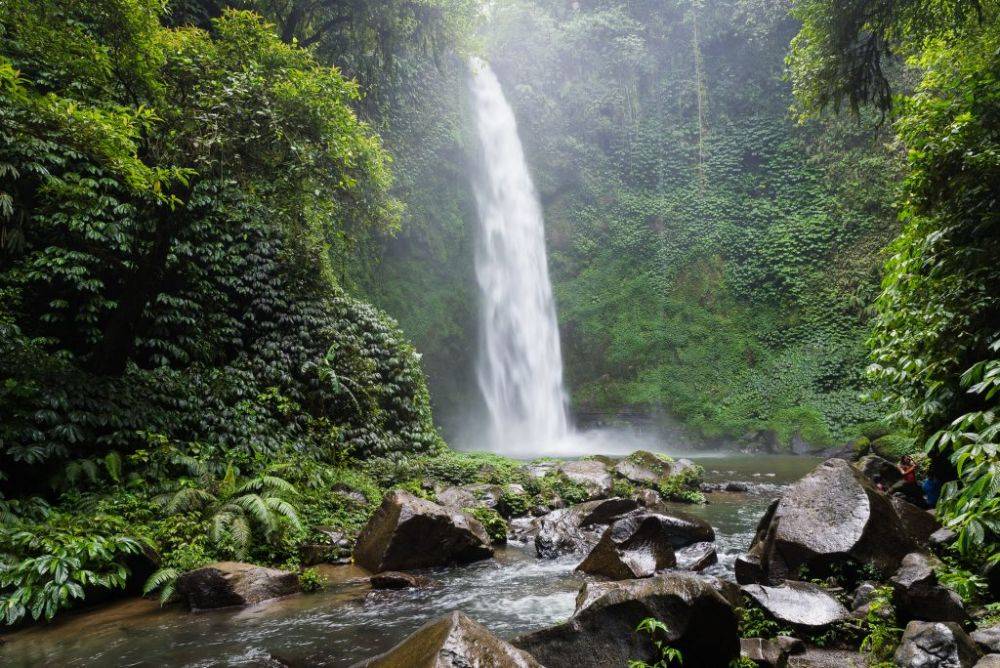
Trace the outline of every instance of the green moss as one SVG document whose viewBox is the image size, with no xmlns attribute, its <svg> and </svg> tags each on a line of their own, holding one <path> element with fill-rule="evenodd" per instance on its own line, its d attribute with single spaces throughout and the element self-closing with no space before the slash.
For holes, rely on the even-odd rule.
<svg viewBox="0 0 1000 668">
<path fill-rule="evenodd" d="M 482 506 L 463 509 L 477 519 L 484 527 L 488 535 L 493 543 L 506 543 L 509 526 L 502 516 L 494 509 Z"/>
</svg>

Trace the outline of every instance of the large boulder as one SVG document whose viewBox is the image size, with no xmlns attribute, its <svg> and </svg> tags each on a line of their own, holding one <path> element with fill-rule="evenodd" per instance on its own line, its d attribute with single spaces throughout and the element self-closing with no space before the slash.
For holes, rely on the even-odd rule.
<svg viewBox="0 0 1000 668">
<path fill-rule="evenodd" d="M 907 624 L 899 646 L 894 657 L 896 665 L 902 668 L 973 668 L 980 657 L 980 653 L 972 639 L 955 622 L 934 622 L 912 621 Z"/>
<path fill-rule="evenodd" d="M 584 573 L 603 576 L 618 580 L 649 577 L 661 570 L 676 565 L 676 559 L 671 543 L 671 527 L 664 516 L 655 515 L 630 514 L 616 521 L 606 529 L 598 543 L 577 568 Z"/>
<path fill-rule="evenodd" d="M 580 591 L 575 614 L 565 623 L 515 638 L 513 644 L 527 651 L 548 668 L 602 668 L 627 665 L 630 660 L 657 661 L 656 650 L 649 635 L 634 631 L 641 620 L 650 617 L 662 621 L 669 631 L 658 639 L 683 652 L 684 665 L 706 668 L 725 668 L 740 655 L 736 616 L 731 605 L 707 582 L 691 574 L 669 573 L 651 578 L 586 584 Z"/>
<path fill-rule="evenodd" d="M 446 565 L 452 563 L 466 563 L 490 557 L 493 553 L 488 535 L 481 523 L 463 512 L 446 508 L 397 489 L 387 495 L 358 538 L 354 550 L 354 561 L 370 571 L 405 570 Z"/>
<path fill-rule="evenodd" d="M 750 558 L 760 569 L 755 573 L 744 567 L 744 577 L 752 576 L 773 584 L 795 577 L 804 566 L 817 575 L 846 564 L 871 564 L 883 572 L 894 572 L 905 555 L 918 548 L 906 531 L 888 496 L 876 489 L 867 477 L 844 460 L 830 458 L 788 489 L 774 508 L 765 515 L 766 525 L 761 526 L 749 552 Z"/>
<path fill-rule="evenodd" d="M 939 584 L 934 570 L 935 560 L 924 553 L 914 552 L 904 558 L 899 568 L 890 580 L 893 590 L 893 600 L 900 622 L 904 623 L 911 620 L 953 622 L 964 624 L 968 619 L 962 600 L 955 592 Z"/>
<path fill-rule="evenodd" d="M 808 583 L 793 581 L 787 581 L 780 586 L 773 587 L 755 584 L 742 586 L 742 590 L 771 617 L 778 621 L 804 630 L 821 630 L 847 618 L 849 614 L 845 607 L 835 598 L 818 586 Z"/>
<path fill-rule="evenodd" d="M 612 484 L 612 476 L 606 463 L 595 459 L 575 460 L 562 463 L 558 469 L 567 479 L 584 487 L 591 498 L 603 498 L 610 495 Z"/>
<path fill-rule="evenodd" d="M 533 538 L 538 556 L 542 558 L 553 558 L 567 554 L 586 552 L 597 543 L 605 527 L 624 515 L 639 508 L 639 503 L 631 499 L 612 498 L 605 500 L 596 500 L 557 510 L 530 521 L 526 529 L 519 528 L 515 533 L 517 538 L 523 540 Z"/>
<path fill-rule="evenodd" d="M 427 623 L 387 652 L 358 663 L 353 668 L 541 668 L 540 664 L 528 654 L 491 634 L 487 629 L 460 612 L 454 612 L 449 615 Z"/>
<path fill-rule="evenodd" d="M 670 461 L 647 451 L 641 450 L 632 453 L 617 463 L 614 468 L 615 473 L 629 481 L 637 484 L 656 487 L 668 481 L 672 473 L 672 469 Z"/>
<path fill-rule="evenodd" d="M 295 593 L 301 590 L 297 573 L 238 562 L 218 562 L 180 575 L 176 584 L 176 593 L 193 610 L 252 605 L 271 599 Z"/>
<path fill-rule="evenodd" d="M 880 480 L 886 490 L 900 480 L 902 476 L 898 468 L 890 461 L 876 454 L 871 454 L 861 458 L 861 459 L 854 465 L 872 481 Z"/>
<path fill-rule="evenodd" d="M 370 585 L 373 590 L 397 590 L 415 588 L 428 588 L 438 586 L 439 583 L 431 578 L 425 576 L 395 571 L 386 571 L 372 576 L 369 580 Z"/>
<path fill-rule="evenodd" d="M 899 516 L 908 534 L 921 546 L 927 546 L 931 544 L 931 537 L 943 527 L 933 514 L 927 510 L 920 508 L 904 499 L 897 496 L 891 496 L 891 503 Z"/>
<path fill-rule="evenodd" d="M 663 525 L 668 534 L 671 545 L 677 550 L 697 543 L 712 542 L 716 539 L 713 527 L 705 520 L 687 513 L 670 508 L 664 505 L 649 507 L 643 513 L 648 514 L 656 514 L 662 518 Z"/>
</svg>

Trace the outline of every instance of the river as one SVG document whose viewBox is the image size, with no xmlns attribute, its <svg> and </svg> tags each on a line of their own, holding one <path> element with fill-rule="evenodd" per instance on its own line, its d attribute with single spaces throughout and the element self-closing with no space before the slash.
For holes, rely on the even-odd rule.
<svg viewBox="0 0 1000 668">
<path fill-rule="evenodd" d="M 131 599 L 68 615 L 51 624 L 31 628 L 6 636 L 7 644 L 0 648 L 0 665 L 13 667 L 60 666 L 141 666 L 205 668 L 212 667 L 345 666 L 389 648 L 424 623 L 454 610 L 464 611 L 503 638 L 565 620 L 573 612 L 575 595 L 586 578 L 573 570 L 581 557 L 568 557 L 550 561 L 534 558 L 533 547 L 514 544 L 499 550 L 495 559 L 468 566 L 429 572 L 442 586 L 432 589 L 388 592 L 370 592 L 364 571 L 352 566 L 323 567 L 332 584 L 321 593 L 288 597 L 246 609 L 188 613 L 175 606 L 162 608 L 154 601 Z M 678 505 L 680 509 L 707 519 L 716 530 L 720 561 L 710 572 L 731 577 L 733 559 L 748 547 L 756 524 L 771 499 L 814 467 L 818 460 L 806 457 L 726 456 L 693 458 L 705 468 L 707 483 L 736 480 L 763 484 L 753 493 L 714 492 L 704 506 Z"/>
</svg>

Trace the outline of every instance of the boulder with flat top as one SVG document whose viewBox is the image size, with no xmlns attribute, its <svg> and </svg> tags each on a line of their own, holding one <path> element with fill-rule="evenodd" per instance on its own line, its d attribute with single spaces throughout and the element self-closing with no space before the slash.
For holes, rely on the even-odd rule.
<svg viewBox="0 0 1000 668">
<path fill-rule="evenodd" d="M 183 574 L 177 579 L 176 593 L 193 610 L 252 605 L 300 591 L 298 573 L 237 562 L 218 562 Z"/>
<path fill-rule="evenodd" d="M 961 626 L 953 622 L 934 622 L 912 621 L 907 624 L 894 658 L 896 666 L 903 668 L 973 668 L 980 657 L 980 653 L 972 639 L 965 633 Z"/>
<path fill-rule="evenodd" d="M 427 623 L 394 647 L 386 652 L 356 664 L 351 668 L 543 668 L 533 657 L 492 634 L 487 629 L 464 614 L 456 611 L 446 616 Z"/>
<path fill-rule="evenodd" d="M 779 622 L 803 629 L 815 631 L 827 628 L 849 616 L 848 611 L 837 599 L 818 586 L 808 583 L 793 581 L 787 581 L 780 586 L 775 587 L 755 584 L 743 586 L 742 590 L 771 617 Z"/>
<path fill-rule="evenodd" d="M 795 578 L 804 566 L 813 574 L 822 575 L 848 565 L 869 564 L 882 572 L 895 572 L 905 555 L 918 549 L 888 496 L 876 489 L 867 477 L 843 459 L 829 459 L 790 487 L 764 518 L 745 561 L 754 564 L 754 569 L 743 567 L 741 582 L 750 577 L 772 584 Z"/>
<path fill-rule="evenodd" d="M 962 624 L 969 620 L 961 598 L 953 591 L 939 584 L 934 567 L 940 563 L 937 559 L 921 552 L 914 552 L 906 556 L 890 581 L 893 588 L 893 600 L 900 622 L 904 623 L 913 620 L 936 622 L 954 622 Z"/>
<path fill-rule="evenodd" d="M 446 508 L 401 490 L 395 490 L 387 495 L 358 538 L 354 550 L 354 559 L 357 564 L 373 572 L 417 569 L 457 563 L 466 563 L 491 557 L 493 553 L 489 538 L 482 524 L 464 512 Z"/>
<path fill-rule="evenodd" d="M 612 482 L 612 477 L 608 465 L 604 462 L 594 459 L 578 460 L 564 462 L 559 466 L 558 471 L 572 482 L 579 484 L 585 489 L 591 499 L 610 497 Z"/>
</svg>

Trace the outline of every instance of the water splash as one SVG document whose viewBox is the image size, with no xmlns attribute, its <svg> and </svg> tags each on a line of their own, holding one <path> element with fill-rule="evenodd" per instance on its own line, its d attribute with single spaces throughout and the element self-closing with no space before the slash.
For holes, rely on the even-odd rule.
<svg viewBox="0 0 1000 668">
<path fill-rule="evenodd" d="M 478 382 L 490 415 L 489 448 L 511 455 L 551 453 L 570 437 L 556 314 L 547 265 L 542 211 L 528 171 L 518 133 L 515 117 L 490 66 L 481 60 L 472 59 L 470 84 L 483 165 L 474 182 L 480 225 L 475 264 L 481 299 L 480 331 L 481 345 L 477 368 Z"/>
</svg>

